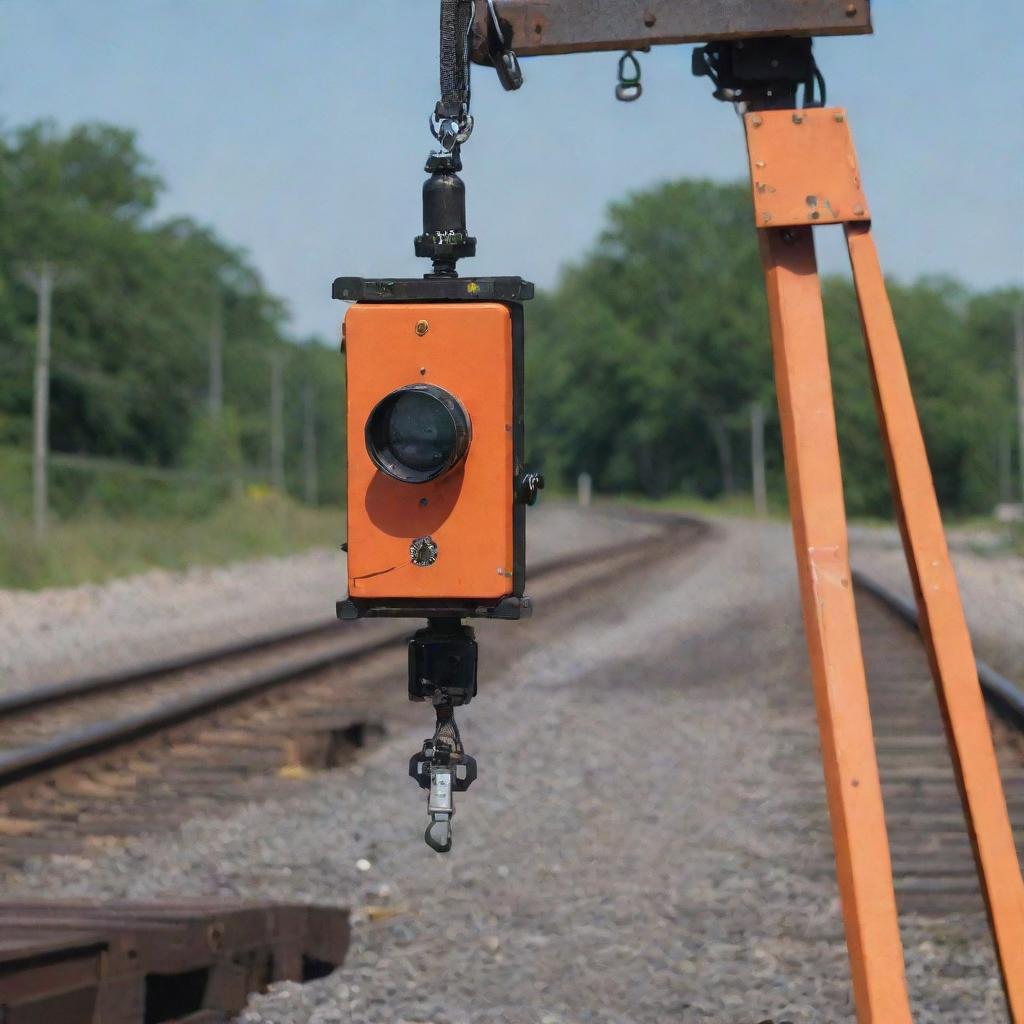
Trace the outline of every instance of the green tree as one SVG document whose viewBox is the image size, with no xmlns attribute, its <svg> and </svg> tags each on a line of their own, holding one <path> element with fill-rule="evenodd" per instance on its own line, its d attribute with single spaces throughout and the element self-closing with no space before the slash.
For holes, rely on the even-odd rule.
<svg viewBox="0 0 1024 1024">
<path fill-rule="evenodd" d="M 30 433 L 36 299 L 19 274 L 22 265 L 47 259 L 65 269 L 65 282 L 54 297 L 50 443 L 56 451 L 81 452 L 159 466 L 177 466 L 195 461 L 210 445 L 254 468 L 269 463 L 267 354 L 271 349 L 289 346 L 286 304 L 268 292 L 245 252 L 224 242 L 213 230 L 182 217 L 160 222 L 155 212 L 163 184 L 130 130 L 90 123 L 63 132 L 50 122 L 40 122 L 0 135 L 0 353 L 8 372 L 0 377 L 0 444 L 27 445 Z M 207 424 L 211 332 L 219 322 L 223 337 L 225 422 Z M 325 394 L 321 421 L 323 461 L 340 451 L 344 418 L 329 414 L 330 398 Z M 336 352 L 321 347 L 308 360 L 325 379 L 341 371 Z M 338 495 L 338 484 L 321 488 L 324 496 Z M 66 500 L 69 508 L 77 502 L 73 485 Z M 325 470 L 325 485 L 339 475 Z M 288 433 L 298 445 L 302 431 Z M 230 437 L 212 437 L 230 428 Z"/>
<path fill-rule="evenodd" d="M 553 479 L 570 486 L 578 472 L 590 471 L 599 490 L 660 494 L 677 489 L 712 497 L 749 484 L 748 415 L 753 400 L 775 409 L 762 272 L 746 186 L 683 180 L 638 193 L 610 207 L 607 225 L 590 254 L 565 271 L 554 292 L 540 296 L 529 311 L 528 384 L 532 462 L 544 466 Z M 941 503 L 949 513 L 965 514 L 989 510 L 997 498 L 997 440 L 1011 419 L 1009 313 L 1020 294 L 1008 291 L 977 297 L 950 279 L 926 279 L 908 285 L 889 283 Z M 854 291 L 847 280 L 824 281 L 833 380 L 849 508 L 856 514 L 888 515 L 891 505 Z M 780 501 L 784 488 L 777 418 L 769 418 L 769 481 Z"/>
</svg>

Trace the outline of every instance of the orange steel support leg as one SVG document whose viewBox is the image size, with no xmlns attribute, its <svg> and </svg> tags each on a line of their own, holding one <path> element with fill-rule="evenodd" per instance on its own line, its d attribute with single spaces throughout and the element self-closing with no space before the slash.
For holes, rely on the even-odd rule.
<svg viewBox="0 0 1024 1024">
<path fill-rule="evenodd" d="M 948 550 L 908 376 L 869 223 L 846 224 L 845 228 L 884 441 L 904 546 L 956 774 L 999 959 L 1005 991 L 1014 1024 L 1024 1024 L 1024 888 L 971 643 Z"/>
<path fill-rule="evenodd" d="M 767 287 L 774 361 L 792 519 L 807 641 L 809 648 L 837 870 L 859 1024 L 909 1024 L 911 1017 L 883 806 L 848 556 L 846 522 L 823 311 L 811 227 L 759 230 Z"/>
</svg>

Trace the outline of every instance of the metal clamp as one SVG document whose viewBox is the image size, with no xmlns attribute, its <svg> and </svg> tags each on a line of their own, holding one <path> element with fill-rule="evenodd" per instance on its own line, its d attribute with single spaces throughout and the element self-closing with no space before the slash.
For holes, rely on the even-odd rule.
<svg viewBox="0 0 1024 1024">
<path fill-rule="evenodd" d="M 429 774 L 428 814 L 431 820 L 424 833 L 424 839 L 429 847 L 440 853 L 450 852 L 452 844 L 452 833 L 451 820 L 454 814 L 454 806 L 452 793 L 453 769 L 449 766 L 430 765 Z"/>
<path fill-rule="evenodd" d="M 467 111 L 458 118 L 440 116 L 436 109 L 428 118 L 430 132 L 440 145 L 443 153 L 450 153 L 467 141 L 472 133 L 474 125 L 474 119 Z"/>
<path fill-rule="evenodd" d="M 421 788 L 429 789 L 427 809 L 430 820 L 424 834 L 424 840 L 429 847 L 439 853 L 451 852 L 452 844 L 452 819 L 455 813 L 454 792 L 465 792 L 477 776 L 476 760 L 469 755 L 452 751 L 450 747 L 432 738 L 424 742 L 422 750 L 410 760 L 409 774 Z"/>
</svg>

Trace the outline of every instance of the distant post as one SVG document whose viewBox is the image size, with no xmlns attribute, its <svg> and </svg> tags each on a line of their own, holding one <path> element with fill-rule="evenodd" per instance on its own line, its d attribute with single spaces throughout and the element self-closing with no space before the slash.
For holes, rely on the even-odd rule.
<svg viewBox="0 0 1024 1024">
<path fill-rule="evenodd" d="M 271 374 L 270 413 L 271 417 L 271 482 L 274 489 L 280 493 L 285 494 L 284 465 L 284 429 L 283 406 L 283 376 L 284 354 L 275 350 L 270 356 Z"/>
<path fill-rule="evenodd" d="M 208 401 L 211 420 L 215 423 L 219 422 L 223 406 L 223 306 L 222 297 L 218 294 L 215 300 L 211 322 L 209 345 L 209 387 Z"/>
<path fill-rule="evenodd" d="M 35 291 L 37 298 L 37 342 L 34 378 L 33 419 L 33 521 L 35 537 L 39 542 L 45 539 L 48 523 L 48 435 L 52 297 L 57 275 L 55 266 L 51 262 L 43 261 L 33 266 L 23 268 L 21 275 L 24 282 Z"/>
<path fill-rule="evenodd" d="M 1015 326 L 1015 350 L 1018 427 L 1018 458 L 1019 480 L 1021 492 L 1021 499 L 1024 503 L 1024 301 L 1016 309 Z"/>
<path fill-rule="evenodd" d="M 317 450 L 315 395 L 313 384 L 307 382 L 304 388 L 303 398 L 304 412 L 304 443 L 303 447 L 304 463 L 304 492 L 305 502 L 314 507 L 318 502 L 318 473 Z"/>
<path fill-rule="evenodd" d="M 590 473 L 583 472 L 578 475 L 577 486 L 578 506 L 585 508 L 590 506 L 592 498 L 592 478 Z"/>
<path fill-rule="evenodd" d="M 764 435 L 765 431 L 765 416 L 763 403 L 759 401 L 751 404 L 750 410 L 751 420 L 751 458 L 753 503 L 756 516 L 764 518 L 767 514 L 767 500 Z"/>
</svg>

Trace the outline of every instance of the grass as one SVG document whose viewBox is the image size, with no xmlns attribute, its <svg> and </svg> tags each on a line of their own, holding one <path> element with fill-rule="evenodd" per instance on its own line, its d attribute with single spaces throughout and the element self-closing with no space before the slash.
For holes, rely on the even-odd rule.
<svg viewBox="0 0 1024 1024">
<path fill-rule="evenodd" d="M 650 498 L 641 496 L 625 495 L 613 499 L 635 506 L 666 509 L 684 512 L 697 516 L 712 516 L 734 518 L 753 518 L 755 514 L 754 505 L 751 495 L 738 492 L 730 496 L 712 499 L 686 494 L 667 495 L 661 498 Z M 770 500 L 768 511 L 768 519 L 785 519 L 787 515 L 786 506 L 778 506 Z"/>
<path fill-rule="evenodd" d="M 737 493 L 731 496 L 712 499 L 705 499 L 698 496 L 682 494 L 669 495 L 656 499 L 635 495 L 623 495 L 610 499 L 636 506 L 676 510 L 699 516 L 735 518 L 754 518 L 753 500 L 749 494 Z M 946 529 L 975 530 L 998 534 L 997 544 L 987 543 L 978 547 L 978 554 L 1005 557 L 1008 553 L 1024 557 L 1024 524 L 1003 525 L 998 523 L 991 517 L 975 515 L 970 517 L 946 520 Z M 849 523 L 864 527 L 895 527 L 895 520 L 872 516 L 851 516 Z M 788 522 L 788 510 L 786 505 L 770 499 L 767 519 Z"/>
<path fill-rule="evenodd" d="M 121 518 L 87 513 L 78 518 L 51 523 L 45 544 L 36 543 L 29 520 L 0 516 L 0 588 L 33 589 L 98 582 L 157 568 L 180 571 L 198 565 L 210 566 L 259 557 L 283 555 L 318 546 L 338 546 L 345 534 L 344 512 L 337 508 L 311 508 L 298 505 L 267 490 L 252 489 L 244 496 L 231 498 L 203 517 Z"/>
</svg>

